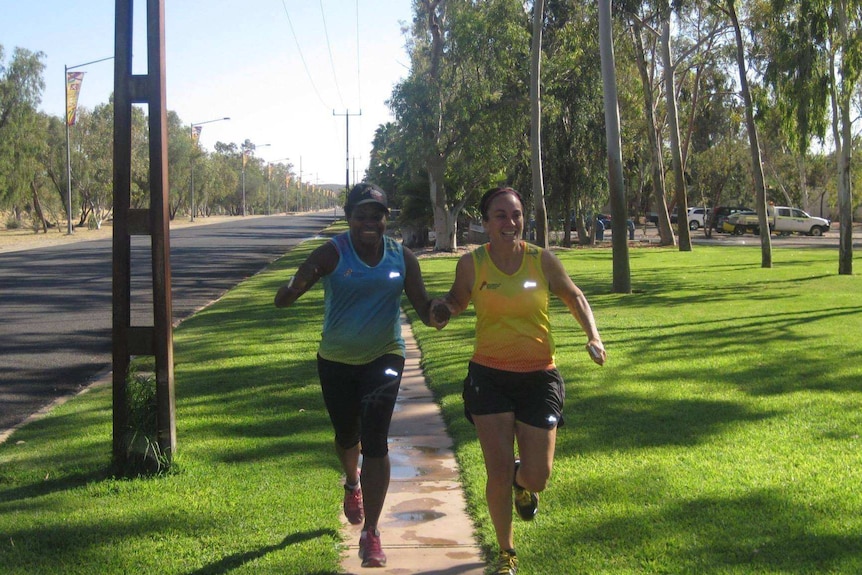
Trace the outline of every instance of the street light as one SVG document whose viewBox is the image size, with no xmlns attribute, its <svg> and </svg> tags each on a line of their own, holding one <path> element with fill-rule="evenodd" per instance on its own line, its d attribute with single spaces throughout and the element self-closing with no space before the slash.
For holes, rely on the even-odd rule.
<svg viewBox="0 0 862 575">
<path fill-rule="evenodd" d="M 247 148 L 244 142 L 242 146 L 242 169 L 241 173 L 242 189 L 242 217 L 246 216 L 246 199 L 245 180 L 245 176 L 246 154 L 254 151 L 254 149 L 262 147 L 268 147 L 272 144 L 261 144 L 256 146 L 252 144 Z"/>
<path fill-rule="evenodd" d="M 69 235 L 73 234 L 72 223 L 71 175 L 71 159 L 70 136 L 70 121 L 74 116 L 74 112 L 70 117 L 69 110 L 69 70 L 80 68 L 93 64 L 113 59 L 115 57 L 111 56 L 82 64 L 71 66 L 64 66 L 64 82 L 63 82 L 65 98 L 65 117 L 64 122 L 65 126 L 66 148 L 67 203 L 67 226 L 68 224 L 67 233 Z M 74 106 L 77 107 L 77 99 Z"/>
<path fill-rule="evenodd" d="M 195 128 L 210 123 L 229 120 L 231 119 L 228 117 L 221 118 L 190 124 L 190 134 L 193 145 L 193 149 L 190 158 L 191 169 L 190 186 L 190 221 L 194 222 L 195 214 L 194 189 L 194 169 L 195 151 L 199 137 L 200 132 L 196 132 Z"/>
</svg>

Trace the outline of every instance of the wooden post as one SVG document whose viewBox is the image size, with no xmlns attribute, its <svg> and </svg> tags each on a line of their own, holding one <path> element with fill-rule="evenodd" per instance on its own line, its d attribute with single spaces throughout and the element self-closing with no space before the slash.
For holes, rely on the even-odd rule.
<svg viewBox="0 0 862 575">
<path fill-rule="evenodd" d="M 168 136 L 165 81 L 164 0 L 147 0 L 147 75 L 132 75 L 133 15 L 133 0 L 116 0 L 115 18 L 114 143 L 114 197 L 112 338 L 113 344 L 113 452 L 115 464 L 123 465 L 127 461 L 128 409 L 127 379 L 131 358 L 138 355 L 154 355 L 158 412 L 157 440 L 163 462 L 169 464 L 176 447 L 172 328 L 167 149 Z M 131 326 L 131 235 L 147 235 L 151 237 L 153 303 L 153 326 Z M 151 195 L 149 209 L 130 209 L 131 176 L 132 104 L 147 104 L 149 120 L 149 171 Z"/>
</svg>

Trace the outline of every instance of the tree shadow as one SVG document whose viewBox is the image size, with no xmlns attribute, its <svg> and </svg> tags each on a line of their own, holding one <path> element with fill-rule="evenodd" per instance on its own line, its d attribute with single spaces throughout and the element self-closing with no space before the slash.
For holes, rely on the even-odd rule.
<svg viewBox="0 0 862 575">
<path fill-rule="evenodd" d="M 339 534 L 331 529 L 319 529 L 313 531 L 294 533 L 287 536 L 278 544 L 270 545 L 246 552 L 233 554 L 211 564 L 190 572 L 188 575 L 217 575 L 231 572 L 253 561 L 261 558 L 271 553 L 283 550 L 293 545 L 322 537 L 328 537 L 335 541 L 339 541 Z M 307 575 L 335 575 L 329 572 L 319 571 Z"/>
</svg>

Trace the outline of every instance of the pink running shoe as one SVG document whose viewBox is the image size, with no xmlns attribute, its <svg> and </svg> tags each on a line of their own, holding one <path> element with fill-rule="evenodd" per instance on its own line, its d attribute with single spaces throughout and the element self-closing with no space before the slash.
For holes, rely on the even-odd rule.
<svg viewBox="0 0 862 575">
<path fill-rule="evenodd" d="M 356 525 L 361 523 L 364 519 L 364 510 L 362 493 L 360 485 L 352 489 L 345 484 L 345 492 L 343 504 L 343 511 L 350 524 Z"/>
<path fill-rule="evenodd" d="M 362 567 L 385 567 L 387 559 L 381 547 L 380 536 L 379 530 L 375 529 L 363 531 L 360 538 L 359 545 L 359 556 L 362 561 Z"/>
</svg>

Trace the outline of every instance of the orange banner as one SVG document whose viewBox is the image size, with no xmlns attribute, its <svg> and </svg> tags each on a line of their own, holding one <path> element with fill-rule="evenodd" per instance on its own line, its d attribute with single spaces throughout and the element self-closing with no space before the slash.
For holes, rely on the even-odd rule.
<svg viewBox="0 0 862 575">
<path fill-rule="evenodd" d="M 77 105 L 82 82 L 85 72 L 67 72 L 66 77 L 67 110 L 66 111 L 66 121 L 69 126 L 75 125 L 77 116 Z"/>
</svg>

